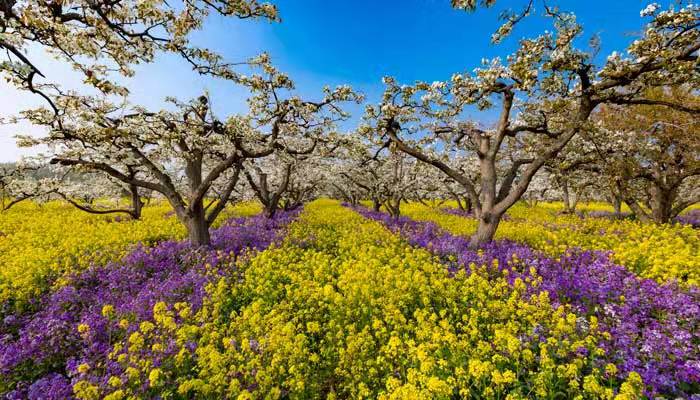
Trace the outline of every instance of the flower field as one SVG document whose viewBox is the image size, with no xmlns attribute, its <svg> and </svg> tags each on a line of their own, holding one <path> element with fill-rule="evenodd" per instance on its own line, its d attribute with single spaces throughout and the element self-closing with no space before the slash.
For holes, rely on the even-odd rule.
<svg viewBox="0 0 700 400">
<path fill-rule="evenodd" d="M 594 203 L 581 208 L 582 214 L 560 215 L 561 205 L 556 203 L 545 203 L 534 208 L 522 204 L 515 205 L 509 212 L 508 217 L 500 225 L 496 238 L 526 243 L 533 248 L 552 256 L 558 256 L 573 247 L 612 252 L 612 259 L 640 276 L 663 282 L 676 279 L 680 284 L 700 285 L 700 236 L 692 224 L 654 225 L 628 219 L 616 219 L 596 217 L 596 213 L 611 214 L 610 207 Z M 451 233 L 459 235 L 470 235 L 476 228 L 476 220 L 451 212 L 451 208 L 441 210 L 413 202 L 403 208 L 403 214 L 414 219 L 434 222 Z"/>
<path fill-rule="evenodd" d="M 120 258 L 137 242 L 149 245 L 168 238 L 182 238 L 186 233 L 166 204 L 159 204 L 145 208 L 143 219 L 136 221 L 121 221 L 119 216 L 96 216 L 84 213 L 68 205 L 57 202 L 51 202 L 40 206 L 34 203 L 24 203 L 11 210 L 0 214 L 0 302 L 0 315 L 27 307 L 31 301 L 55 284 L 61 284 L 61 278 L 69 273 L 77 272 L 93 264 L 98 265 Z M 244 203 L 226 211 L 228 215 L 251 215 L 259 212 L 260 206 L 254 203 Z M 227 216 L 222 216 L 218 222 L 225 220 Z"/>
<path fill-rule="evenodd" d="M 370 218 L 383 222 L 386 226 L 402 235 L 411 243 L 428 249 L 445 260 L 454 272 L 489 264 L 510 276 L 526 280 L 539 280 L 537 291 L 546 291 L 557 304 L 570 304 L 581 315 L 595 316 L 605 332 L 609 333 L 602 342 L 605 352 L 603 358 L 616 367 L 622 376 L 634 371 L 641 374 L 646 384 L 651 387 L 648 394 L 672 393 L 679 396 L 688 390 L 690 382 L 696 392 L 700 369 L 697 361 L 700 357 L 697 345 L 700 341 L 700 292 L 695 284 L 683 289 L 675 280 L 665 284 L 638 277 L 625 267 L 615 264 L 610 253 L 572 248 L 560 253 L 554 258 L 525 244 L 508 241 L 493 242 L 478 252 L 467 250 L 468 241 L 466 237 L 452 234 L 432 222 L 417 222 L 406 217 L 395 219 L 383 214 L 358 207 L 357 211 Z"/>
<path fill-rule="evenodd" d="M 626 1 L 493 0 L 326 2 L 259 0 L 74 0 L 1 0 L 0 5 L 0 211 L 0 400 L 528 400 L 700 400 L 700 2 L 672 0 L 642 4 Z"/>
<path fill-rule="evenodd" d="M 411 203 L 399 219 L 361 207 L 344 207 L 335 200 L 317 200 L 294 211 L 280 211 L 271 219 L 259 213 L 259 206 L 248 203 L 231 208 L 212 231 L 212 246 L 196 249 L 182 239 L 184 233 L 160 205 L 147 207 L 144 220 L 136 222 L 84 215 L 50 203 L 52 220 L 28 204 L 2 216 L 3 249 L 31 236 L 38 250 L 2 254 L 3 262 L 16 268 L 3 270 L 3 319 L 0 323 L 0 394 L 9 399 L 141 399 L 376 398 L 380 399 L 527 398 L 632 399 L 647 397 L 689 398 L 700 389 L 700 292 L 697 286 L 698 231 L 684 224 L 662 227 L 596 217 L 558 216 L 548 203 L 529 209 L 515 207 L 499 232 L 500 239 L 476 251 L 467 250 L 470 217 Z M 599 230 L 624 232 L 610 238 Z M 644 252 L 642 244 L 647 242 L 657 253 Z"/>
</svg>

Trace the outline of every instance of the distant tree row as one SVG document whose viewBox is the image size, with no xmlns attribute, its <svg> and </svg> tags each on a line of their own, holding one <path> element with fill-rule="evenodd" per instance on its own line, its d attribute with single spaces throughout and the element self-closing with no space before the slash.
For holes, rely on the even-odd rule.
<svg viewBox="0 0 700 400">
<path fill-rule="evenodd" d="M 178 4 L 129 0 L 55 2 L 1 2 L 0 47 L 6 51 L 0 71 L 14 86 L 43 98 L 43 107 L 25 110 L 18 117 L 46 130 L 42 137 L 18 136 L 19 146 L 49 148 L 47 154 L 11 168 L 3 167 L 0 180 L 4 209 L 28 198 L 60 198 L 85 211 L 99 213 L 125 212 L 138 219 L 145 199 L 156 195 L 168 202 L 196 245 L 209 244 L 209 227 L 228 203 L 254 197 L 262 203 L 269 217 L 281 208 L 293 208 L 319 195 L 333 195 L 354 204 L 364 199 L 398 217 L 402 202 L 456 200 L 459 207 L 477 217 L 478 227 L 469 244 L 474 248 L 492 240 L 505 213 L 518 201 L 560 197 L 570 213 L 581 197 L 608 198 L 618 211 L 625 202 L 640 219 L 666 223 L 699 199 L 698 116 L 700 112 L 698 54 L 700 47 L 700 8 L 693 5 L 665 9 L 653 4 L 642 11 L 643 33 L 622 52 L 612 52 L 603 63 L 596 62 L 599 45 L 595 39 L 582 49 L 583 29 L 574 15 L 543 3 L 543 12 L 553 27 L 537 36 L 521 39 L 519 48 L 507 57 L 488 60 L 472 72 L 455 73 L 448 81 L 401 83 L 390 77 L 384 78 L 385 91 L 377 103 L 367 105 L 361 124 L 354 132 L 338 133 L 336 124 L 350 117 L 343 107 L 365 99 L 348 86 L 325 88 L 315 98 L 298 95 L 292 79 L 274 67 L 265 52 L 249 60 L 230 62 L 213 50 L 193 46 L 188 39 L 191 33 L 205 27 L 207 14 L 278 21 L 276 7 L 253 0 L 189 1 Z M 212 111 L 212 99 L 206 93 L 192 100 L 167 99 L 161 110 L 132 104 L 120 79 L 130 77 L 136 64 L 154 62 L 164 53 L 175 53 L 199 73 L 248 90 L 248 109 L 246 114 L 219 116 Z M 25 51 L 33 45 L 68 63 L 83 76 L 87 91 L 66 90 L 39 69 Z M 503 23 L 492 38 L 496 43 L 509 34 L 519 21 L 535 11 L 535 1 L 527 1 L 521 11 L 503 13 Z M 464 118 L 467 113 L 494 109 L 499 116 L 493 125 Z M 452 1 L 454 8 L 467 10 L 494 5 L 495 1 Z M 129 197 L 129 207 L 105 205 L 99 199 Z M 48 165 L 52 166 L 47 177 L 35 173 Z"/>
</svg>

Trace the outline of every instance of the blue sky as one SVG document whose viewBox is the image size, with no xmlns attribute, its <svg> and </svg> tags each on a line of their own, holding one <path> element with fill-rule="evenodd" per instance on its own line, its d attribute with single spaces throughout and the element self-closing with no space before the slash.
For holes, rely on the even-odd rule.
<svg viewBox="0 0 700 400">
<path fill-rule="evenodd" d="M 498 14 L 506 8 L 520 9 L 526 0 L 500 0 L 495 7 L 471 13 L 452 9 L 448 0 L 276 0 L 283 22 L 239 21 L 217 17 L 211 18 L 205 29 L 192 37 L 195 43 L 217 50 L 230 60 L 241 60 L 266 50 L 277 67 L 292 77 L 303 95 L 316 96 L 324 85 L 349 84 L 366 94 L 369 101 L 376 100 L 382 91 L 381 76 L 392 75 L 402 82 L 446 80 L 455 72 L 469 71 L 480 65 L 481 59 L 507 55 L 515 50 L 519 38 L 533 36 L 552 26 L 541 15 L 541 1 L 536 2 L 535 15 L 523 21 L 508 39 L 497 45 L 491 44 L 490 36 L 499 25 Z M 134 101 L 153 107 L 161 107 L 163 96 L 172 95 L 185 98 L 198 95 L 204 90 L 210 91 L 221 113 L 245 111 L 245 92 L 220 81 L 198 77 L 180 60 L 173 57 L 162 57 L 154 64 L 137 68 L 137 75 L 128 84 Z M 602 39 L 601 59 L 614 50 L 623 50 L 643 26 L 638 13 L 649 1 L 625 0 L 592 1 L 548 0 L 565 11 L 573 11 L 583 25 L 586 39 L 597 33 Z M 5 85 L 0 85 L 0 113 L 5 114 L 33 100 L 23 99 Z M 0 161 L 16 159 L 22 153 L 13 147 L 11 137 L 15 130 L 4 126 L 0 131 Z M 57 66 L 50 69 L 54 74 L 52 79 L 63 81 L 68 85 L 77 81 L 69 70 Z M 486 123 L 494 117 L 487 112 L 468 116 Z M 353 120 L 344 127 L 352 127 L 361 116 L 361 109 L 353 107 Z M 22 129 L 40 135 L 29 126 Z M 51 60 L 42 60 L 45 65 L 51 65 Z"/>
<path fill-rule="evenodd" d="M 478 64 L 482 58 L 507 54 L 516 48 L 518 39 L 524 36 L 533 36 L 550 27 L 545 19 L 536 17 L 525 20 L 509 40 L 499 46 L 490 44 L 490 35 L 496 29 L 499 12 L 505 8 L 517 9 L 525 4 L 524 0 L 499 1 L 494 8 L 469 13 L 452 9 L 447 0 L 369 1 L 282 0 L 277 2 L 283 20 L 282 24 L 259 24 L 253 27 L 248 25 L 259 43 L 273 55 L 280 66 L 294 75 L 346 82 L 360 86 L 375 87 L 381 76 L 390 74 L 402 81 L 443 79 L 460 70 L 470 70 Z M 644 2 L 631 0 L 605 1 L 585 1 L 559 0 L 560 9 L 575 11 L 588 34 L 601 33 L 607 49 L 620 48 L 630 40 L 624 36 L 640 30 L 639 10 L 645 6 Z M 236 45 L 232 43 L 231 50 L 235 51 Z"/>
</svg>

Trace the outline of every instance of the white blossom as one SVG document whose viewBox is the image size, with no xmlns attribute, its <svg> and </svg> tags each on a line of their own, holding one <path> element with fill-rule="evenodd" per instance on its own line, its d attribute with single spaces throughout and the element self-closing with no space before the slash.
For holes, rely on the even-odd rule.
<svg viewBox="0 0 700 400">
<path fill-rule="evenodd" d="M 661 6 L 657 3 L 650 3 L 650 4 L 646 6 L 643 10 L 640 11 L 640 17 L 653 16 Z"/>
</svg>

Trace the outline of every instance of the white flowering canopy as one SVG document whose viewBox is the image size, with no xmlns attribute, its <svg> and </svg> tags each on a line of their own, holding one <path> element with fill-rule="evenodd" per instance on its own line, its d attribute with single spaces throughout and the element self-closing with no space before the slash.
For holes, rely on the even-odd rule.
<svg viewBox="0 0 700 400">
<path fill-rule="evenodd" d="M 39 138 L 19 136 L 20 146 L 45 146 L 50 149 L 51 163 L 105 174 L 126 184 L 135 192 L 140 188 L 160 193 L 170 202 L 179 218 L 187 225 L 196 219 L 202 225 L 210 225 L 235 192 L 245 160 L 281 155 L 308 154 L 327 141 L 335 123 L 349 117 L 340 104 L 351 101 L 359 102 L 363 98 L 346 86 L 324 89 L 320 100 L 306 100 L 295 94 L 293 81 L 269 64 L 265 56 L 258 58 L 261 70 L 249 75 L 235 76 L 235 84 L 246 85 L 250 91 L 250 114 L 234 115 L 222 120 L 214 114 L 207 94 L 187 102 L 169 97 L 170 109 L 154 111 L 130 104 L 125 100 L 115 101 L 115 96 L 88 96 L 56 89 L 57 94 L 49 95 L 51 106 L 25 111 L 21 115 L 31 123 L 49 128 L 49 135 Z M 219 188 L 215 206 L 202 204 L 211 195 L 213 187 Z M 203 243 L 208 241 L 206 230 L 200 225 Z"/>
<path fill-rule="evenodd" d="M 229 0 L 172 2 L 160 0 L 74 0 L 50 2 L 33 0 L 24 1 L 6 0 L 0 3 L 0 48 L 3 54 L 0 59 L 0 71 L 17 86 L 41 94 L 48 88 L 33 81 L 35 76 L 45 76 L 25 52 L 32 45 L 46 51 L 59 60 L 65 61 L 83 74 L 86 82 L 106 93 L 117 92 L 123 94 L 125 89 L 115 84 L 109 75 L 113 72 L 126 76 L 132 76 L 134 64 L 152 62 L 158 52 L 168 52 L 177 54 L 185 59 L 200 73 L 214 73 L 221 76 L 235 75 L 232 69 L 236 64 L 226 64 L 220 56 L 210 50 L 190 45 L 189 35 L 194 31 L 202 28 L 206 17 L 212 13 L 239 18 L 260 18 L 271 20 L 278 20 L 276 7 L 268 3 L 260 3 L 256 0 Z"/>
<path fill-rule="evenodd" d="M 640 105 L 626 106 L 610 105 L 605 107 L 596 115 L 597 133 L 590 138 L 600 156 L 598 166 L 601 174 L 607 177 L 620 197 L 626 202 L 639 219 L 666 223 L 674 218 L 687 207 L 700 201 L 700 138 L 697 133 L 700 128 L 700 114 L 690 113 L 670 108 L 651 105 Z M 689 86 L 669 87 L 647 91 L 647 97 L 664 101 L 679 101 L 688 107 L 700 108 L 700 98 L 695 87 Z"/>
<path fill-rule="evenodd" d="M 480 220 L 480 228 L 472 243 L 490 240 L 501 217 L 526 191 L 535 174 L 576 136 L 591 129 L 590 116 L 600 104 L 652 104 L 672 107 L 688 112 L 700 112 L 692 107 L 664 100 L 645 98 L 647 88 L 685 84 L 698 86 L 700 79 L 697 63 L 697 53 L 700 48 L 700 7 L 688 5 L 680 9 L 648 9 L 642 15 L 649 20 L 641 37 L 629 45 L 625 56 L 614 52 L 602 66 L 597 66 L 591 53 L 579 49 L 575 46 L 583 31 L 573 15 L 547 7 L 545 13 L 552 21 L 554 30 L 533 38 L 521 40 L 519 49 L 505 59 L 497 58 L 486 60 L 471 73 L 455 74 L 449 82 L 417 82 L 412 85 L 401 85 L 389 77 L 384 80 L 386 88 L 380 104 L 367 106 L 365 121 L 359 132 L 386 147 L 395 148 L 438 169 L 464 187 L 475 206 L 475 211 Z M 461 119 L 467 110 L 495 108 L 498 103 L 499 116 L 493 128 L 485 128 Z M 476 156 L 479 173 L 479 184 L 454 163 L 454 154 L 471 154 Z"/>
</svg>

